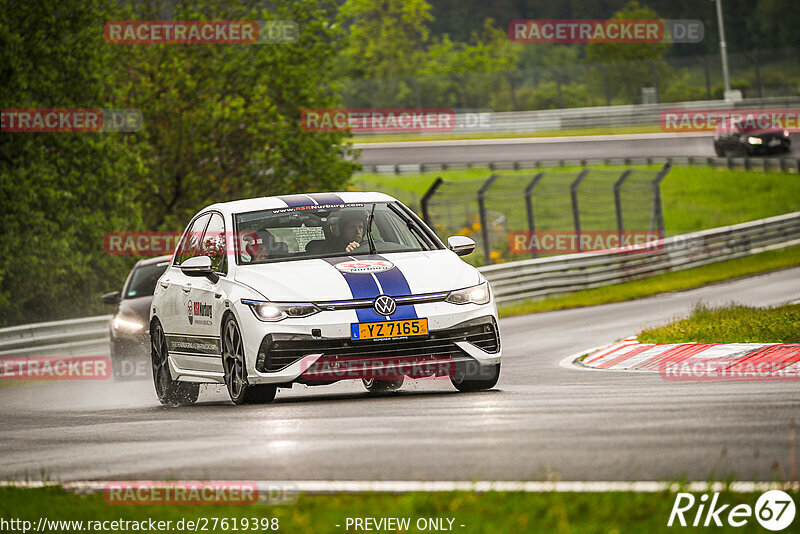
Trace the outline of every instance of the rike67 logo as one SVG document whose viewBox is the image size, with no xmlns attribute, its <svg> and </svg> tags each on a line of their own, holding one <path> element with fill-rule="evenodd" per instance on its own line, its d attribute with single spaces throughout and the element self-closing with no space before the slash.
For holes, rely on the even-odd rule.
<svg viewBox="0 0 800 534">
<path fill-rule="evenodd" d="M 708 494 L 704 494 L 697 498 L 692 493 L 678 493 L 667 523 L 668 528 L 674 526 L 710 527 L 722 527 L 725 523 L 736 528 L 744 526 L 754 517 L 759 524 L 764 528 L 771 531 L 782 531 L 791 525 L 795 517 L 796 511 L 795 503 L 790 495 L 780 490 L 770 490 L 761 495 L 758 499 L 754 508 L 747 504 L 740 504 L 733 506 L 719 503 L 720 493 L 714 493 L 711 499 Z"/>
<path fill-rule="evenodd" d="M 190 325 L 194 324 L 203 325 L 211 325 L 212 311 L 212 307 L 211 305 L 200 302 L 189 300 L 188 303 L 188 320 Z M 209 319 L 203 319 L 203 317 L 207 317 Z"/>
</svg>

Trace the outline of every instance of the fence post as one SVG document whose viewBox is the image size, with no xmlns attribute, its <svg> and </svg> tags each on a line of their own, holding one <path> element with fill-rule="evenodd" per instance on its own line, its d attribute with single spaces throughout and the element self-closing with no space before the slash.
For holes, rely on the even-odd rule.
<svg viewBox="0 0 800 534">
<path fill-rule="evenodd" d="M 653 212 L 651 220 L 651 231 L 656 230 L 662 240 L 665 236 L 665 230 L 660 190 L 660 184 L 669 172 L 671 169 L 671 164 L 669 161 L 652 182 L 654 197 Z"/>
<path fill-rule="evenodd" d="M 491 246 L 489 240 L 488 222 L 485 207 L 485 194 L 500 175 L 492 174 L 481 187 L 477 195 L 481 228 L 481 233 L 484 246 L 485 258 L 485 264 L 489 265 L 493 263 L 490 255 L 491 253 Z"/>
<path fill-rule="evenodd" d="M 535 234 L 534 214 L 533 210 L 532 195 L 533 190 L 545 175 L 545 172 L 539 172 L 526 187 L 524 194 L 525 198 L 527 216 L 528 228 L 531 235 L 531 242 L 536 242 L 533 238 Z M 538 257 L 538 251 L 535 246 L 531 252 L 533 258 Z"/>
<path fill-rule="evenodd" d="M 430 200 L 444 181 L 442 177 L 437 177 L 436 179 L 428 190 L 423 196 L 420 201 L 420 204 L 424 222 L 433 229 L 433 225 L 431 220 L 429 211 L 428 206 Z"/>
<path fill-rule="evenodd" d="M 603 72 L 604 85 L 606 102 L 606 106 L 611 106 L 611 96 L 607 69 L 601 64 L 599 65 Z"/>
<path fill-rule="evenodd" d="M 585 168 L 571 184 L 570 189 L 572 204 L 574 226 L 576 234 L 577 240 L 578 251 L 582 253 L 580 219 L 577 192 L 578 187 L 590 170 Z"/>
<path fill-rule="evenodd" d="M 621 187 L 632 172 L 632 168 L 625 171 L 615 183 L 613 188 L 618 232 L 619 234 L 620 243 L 623 243 L 624 233 L 623 215 L 621 201 Z"/>
</svg>

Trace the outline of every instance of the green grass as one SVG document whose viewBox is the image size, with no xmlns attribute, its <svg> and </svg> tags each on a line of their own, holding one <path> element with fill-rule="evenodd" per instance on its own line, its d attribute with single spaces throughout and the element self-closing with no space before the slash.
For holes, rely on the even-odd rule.
<svg viewBox="0 0 800 534">
<path fill-rule="evenodd" d="M 672 291 L 683 290 L 704 286 L 713 283 L 794 266 L 800 265 L 800 245 L 784 249 L 769 251 L 748 257 L 725 261 L 692 269 L 657 275 L 649 278 L 582 291 L 536 301 L 528 301 L 500 306 L 499 313 L 501 317 L 626 301 Z"/>
<path fill-rule="evenodd" d="M 560 137 L 631 134 L 648 133 L 659 133 L 663 131 L 659 125 L 647 125 L 643 126 L 609 127 L 567 129 L 559 130 L 542 130 L 534 132 L 487 132 L 440 134 L 405 134 L 383 135 L 355 135 L 352 140 L 356 143 L 396 142 L 415 141 L 477 139 L 537 138 L 544 137 Z"/>
<path fill-rule="evenodd" d="M 513 493 L 493 492 L 481 494 L 463 492 L 391 494 L 384 493 L 302 496 L 296 504 L 277 506 L 129 506 L 107 505 L 100 494 L 83 495 L 69 494 L 57 488 L 27 490 L 0 488 L 0 517 L 4 519 L 22 519 L 33 522 L 34 530 L 40 517 L 55 520 L 107 521 L 112 520 L 171 520 L 173 528 L 179 519 L 210 519 L 208 532 L 225 532 L 221 528 L 211 529 L 214 518 L 278 518 L 280 532 L 303 532 L 326 533 L 355 531 L 354 527 L 346 528 L 346 518 L 410 518 L 412 527 L 407 532 L 421 532 L 413 526 L 418 518 L 451 518 L 454 532 L 494 534 L 520 532 L 575 533 L 641 532 L 706 531 L 710 528 L 666 527 L 676 495 L 670 492 L 650 493 L 611 492 L 607 493 Z M 754 506 L 759 494 L 721 492 L 718 504 Z M 761 528 L 752 516 L 743 528 L 712 528 L 716 532 L 757 532 Z M 696 503 L 687 519 L 691 522 L 697 509 Z M 227 532 L 233 532 L 229 519 Z M 75 531 L 68 528 L 60 532 Z"/>
<path fill-rule="evenodd" d="M 690 317 L 659 327 L 644 330 L 639 336 L 639 341 L 646 343 L 685 343 L 689 342 L 710 343 L 800 343 L 800 304 L 768 308 L 758 308 L 732 304 L 724 307 L 712 308 L 700 305 L 695 308 Z"/>
<path fill-rule="evenodd" d="M 800 175 L 749 171 L 712 170 L 696 167 L 674 167 L 662 183 L 662 199 L 666 229 L 671 234 L 695 231 L 750 221 L 800 210 Z"/>
</svg>

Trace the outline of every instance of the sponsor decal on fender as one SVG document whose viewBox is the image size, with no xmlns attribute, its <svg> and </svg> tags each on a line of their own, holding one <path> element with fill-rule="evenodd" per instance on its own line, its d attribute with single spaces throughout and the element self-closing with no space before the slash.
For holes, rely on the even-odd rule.
<svg viewBox="0 0 800 534">
<path fill-rule="evenodd" d="M 212 311 L 212 306 L 201 302 L 197 302 L 190 300 L 188 302 L 188 318 L 189 324 L 196 324 L 211 325 Z M 208 317 L 208 319 L 202 319 L 202 317 Z"/>
<path fill-rule="evenodd" d="M 387 260 L 355 260 L 338 263 L 334 267 L 341 272 L 346 273 L 377 273 L 387 271 L 394 268 L 394 264 Z"/>
</svg>

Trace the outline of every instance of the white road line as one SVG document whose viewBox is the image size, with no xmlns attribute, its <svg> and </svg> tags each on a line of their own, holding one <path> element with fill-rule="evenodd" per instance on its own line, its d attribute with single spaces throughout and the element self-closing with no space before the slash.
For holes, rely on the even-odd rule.
<svg viewBox="0 0 800 534">
<path fill-rule="evenodd" d="M 733 482 L 729 484 L 718 482 L 711 483 L 699 481 L 684 483 L 675 483 L 652 481 L 478 481 L 329 481 L 305 481 L 255 481 L 259 490 L 267 491 L 279 488 L 308 494 L 376 492 L 380 493 L 435 492 L 463 491 L 468 492 L 513 492 L 538 493 L 559 492 L 582 493 L 621 492 L 647 493 L 688 491 L 696 493 L 727 491 L 738 493 L 752 493 L 775 489 L 800 491 L 800 483 L 786 483 L 745 481 Z M 61 486 L 68 491 L 84 493 L 100 493 L 109 481 L 80 481 L 63 483 L 34 481 L 0 481 L 0 487 L 35 488 Z M 160 483 L 173 486 L 177 481 L 142 481 L 156 486 Z"/>
</svg>

